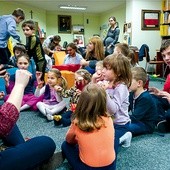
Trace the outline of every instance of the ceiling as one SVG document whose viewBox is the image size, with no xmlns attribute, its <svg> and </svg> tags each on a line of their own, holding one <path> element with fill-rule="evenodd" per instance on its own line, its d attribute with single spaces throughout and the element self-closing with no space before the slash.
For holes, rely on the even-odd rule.
<svg viewBox="0 0 170 170">
<path fill-rule="evenodd" d="M 43 9 L 47 11 L 56 12 L 54 11 L 70 12 L 91 13 L 99 14 L 107 11 L 117 7 L 121 5 L 127 1 L 125 0 L 28 0 L 30 1 L 22 0 L 3 0 L 5 1 L 14 2 L 31 6 L 36 7 Z M 84 11 L 67 10 L 61 9 L 58 7 L 61 5 L 69 5 L 86 7 L 88 8 Z"/>
</svg>

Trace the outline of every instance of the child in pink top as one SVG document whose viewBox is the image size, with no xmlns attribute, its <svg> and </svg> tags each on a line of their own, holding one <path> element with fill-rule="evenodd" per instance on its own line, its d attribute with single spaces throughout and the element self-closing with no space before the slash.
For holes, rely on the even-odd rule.
<svg viewBox="0 0 170 170">
<path fill-rule="evenodd" d="M 89 84 L 85 86 L 80 96 L 76 109 L 75 113 L 75 117 L 72 122 L 71 126 L 66 135 L 66 141 L 62 145 L 62 150 L 63 154 L 66 158 L 73 169 L 77 170 L 84 169 L 88 170 L 92 169 L 96 169 L 100 168 L 102 170 L 114 170 L 115 168 L 114 162 L 115 158 L 114 143 L 114 131 L 113 122 L 111 118 L 106 111 L 106 94 L 105 90 L 96 84 Z"/>
</svg>

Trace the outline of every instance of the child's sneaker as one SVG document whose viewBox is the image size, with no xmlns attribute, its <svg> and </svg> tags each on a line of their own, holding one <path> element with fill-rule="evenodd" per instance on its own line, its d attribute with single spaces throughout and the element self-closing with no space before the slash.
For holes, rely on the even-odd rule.
<svg viewBox="0 0 170 170">
<path fill-rule="evenodd" d="M 157 127 L 158 132 L 165 133 L 167 132 L 167 121 L 165 120 L 161 120 L 163 121 L 158 122 Z"/>
<path fill-rule="evenodd" d="M 55 121 L 60 121 L 62 117 L 61 115 L 54 115 L 53 118 Z"/>
<path fill-rule="evenodd" d="M 132 134 L 131 132 L 126 132 L 119 140 L 119 144 L 123 145 L 121 146 L 124 147 L 130 147 L 131 144 Z"/>
</svg>

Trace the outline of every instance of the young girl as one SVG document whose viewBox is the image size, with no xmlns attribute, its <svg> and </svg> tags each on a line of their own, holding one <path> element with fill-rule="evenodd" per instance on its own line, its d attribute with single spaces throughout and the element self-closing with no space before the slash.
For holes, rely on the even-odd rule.
<svg viewBox="0 0 170 170">
<path fill-rule="evenodd" d="M 73 169 L 77 170 L 84 169 L 89 170 L 93 169 L 108 170 L 115 170 L 114 162 L 115 158 L 114 143 L 114 131 L 113 122 L 111 118 L 106 111 L 106 94 L 105 90 L 96 84 L 88 84 L 83 90 L 80 96 L 76 109 L 75 114 L 75 118 L 74 118 L 70 127 L 66 135 L 66 141 L 63 142 L 62 146 L 62 150 L 63 154 L 66 158 Z"/>
<path fill-rule="evenodd" d="M 75 85 L 71 88 L 70 89 L 65 91 L 62 95 L 62 96 L 66 98 L 66 97 L 70 97 L 70 105 L 69 109 L 60 115 L 55 115 L 54 117 L 55 122 L 56 120 L 56 125 L 64 124 L 63 125 L 64 127 L 69 126 L 71 123 L 71 116 L 72 114 L 75 110 L 79 97 L 80 94 L 82 90 L 91 80 L 91 75 L 88 71 L 83 69 L 80 69 L 75 72 Z"/>
<path fill-rule="evenodd" d="M 36 97 L 34 94 L 35 87 L 37 82 L 35 75 L 32 75 L 32 76 L 29 82 L 24 91 L 24 94 L 20 111 L 27 109 L 31 108 L 29 109 L 35 110 L 37 109 L 36 104 L 37 102 L 42 100 L 42 97 Z M 17 65 L 18 69 L 28 70 L 30 59 L 28 55 L 26 54 L 21 54 L 21 55 L 17 57 Z M 8 95 L 5 97 L 5 101 L 6 101 L 14 86 L 15 82 L 15 74 L 9 76 L 8 72 L 4 77 L 6 86 L 6 91 Z"/>
<path fill-rule="evenodd" d="M 47 83 L 44 87 L 43 84 L 43 82 L 40 83 L 39 82 L 34 95 L 39 96 L 43 95 L 44 96 L 42 102 L 38 102 L 36 106 L 43 115 L 47 117 L 48 120 L 53 120 L 53 116 L 54 114 L 58 114 L 61 111 L 66 107 L 66 104 L 64 100 L 62 99 L 61 94 L 62 89 L 66 89 L 67 88 L 67 84 L 66 80 L 62 77 L 61 72 L 57 69 L 52 69 L 47 73 L 48 75 L 47 79 Z"/>
<path fill-rule="evenodd" d="M 127 58 L 121 54 L 112 54 L 104 59 L 103 64 L 104 68 L 102 72 L 105 80 L 109 81 L 107 82 L 102 85 L 106 88 L 107 98 L 107 109 L 110 114 L 114 117 L 114 123 L 116 138 L 116 145 L 117 143 L 118 145 L 119 138 L 124 135 L 127 131 L 127 127 L 130 121 L 130 118 L 128 113 L 129 101 L 129 91 L 128 89 L 131 84 L 132 78 L 130 64 Z M 131 137 L 132 137 L 131 133 L 126 133 L 128 134 L 126 144 L 122 146 L 126 146 L 126 147 L 130 146 Z M 124 142 L 123 141 L 122 142 L 120 138 L 120 143 Z M 117 145 L 115 146 L 118 147 Z"/>
</svg>

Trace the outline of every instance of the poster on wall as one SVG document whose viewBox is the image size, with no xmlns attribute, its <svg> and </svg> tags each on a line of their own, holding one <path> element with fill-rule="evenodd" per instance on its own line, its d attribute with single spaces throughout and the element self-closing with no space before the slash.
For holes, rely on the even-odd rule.
<svg viewBox="0 0 170 170">
<path fill-rule="evenodd" d="M 84 34 L 84 26 L 80 25 L 73 25 L 73 33 L 76 34 Z"/>
<path fill-rule="evenodd" d="M 131 41 L 132 31 L 132 27 L 131 23 L 124 23 L 123 30 L 123 42 L 129 45 L 131 45 Z"/>
<path fill-rule="evenodd" d="M 73 38 L 78 40 L 78 46 L 83 47 L 85 46 L 84 39 L 84 35 L 80 34 L 75 34 L 74 33 Z"/>
</svg>

